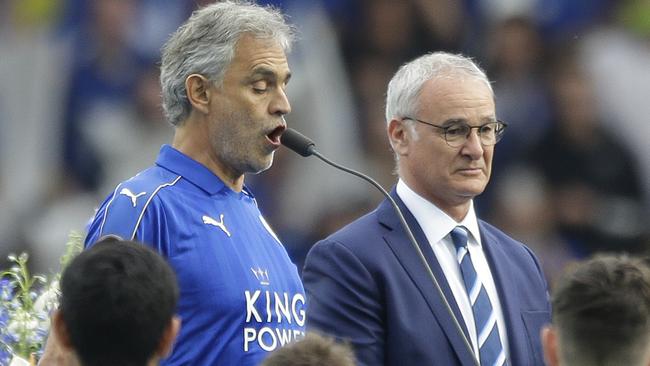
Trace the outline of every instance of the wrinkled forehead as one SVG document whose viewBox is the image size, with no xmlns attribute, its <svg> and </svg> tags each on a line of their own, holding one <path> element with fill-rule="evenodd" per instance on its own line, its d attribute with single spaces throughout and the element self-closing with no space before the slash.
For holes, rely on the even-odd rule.
<svg viewBox="0 0 650 366">
<path fill-rule="evenodd" d="M 284 49 L 278 40 L 270 38 L 256 38 L 249 35 L 245 35 L 239 39 L 236 45 L 230 67 L 234 70 L 250 73 L 260 69 L 265 70 L 264 72 L 271 72 L 285 76 L 290 73 L 287 57 Z"/>
<path fill-rule="evenodd" d="M 418 102 L 426 103 L 431 101 L 426 99 L 433 97 L 439 99 L 443 99 L 448 96 L 465 95 L 468 97 L 478 97 L 494 100 L 494 93 L 490 83 L 484 79 L 472 76 L 462 74 L 460 75 L 443 75 L 429 79 L 423 83 L 418 94 Z"/>
<path fill-rule="evenodd" d="M 437 84 L 471 84 L 478 86 L 480 85 L 488 91 L 492 98 L 494 98 L 494 92 L 490 81 L 483 75 L 476 75 L 460 69 L 456 69 L 452 70 L 446 71 L 432 77 L 423 83 L 422 88 L 423 88 L 428 84 L 436 85 Z"/>
<path fill-rule="evenodd" d="M 473 78 L 465 77 L 461 78 L 445 77 L 428 80 L 423 86 L 418 97 L 416 109 L 419 114 L 426 114 L 429 118 L 440 119 L 451 119 L 485 121 L 490 121 L 496 119 L 494 97 L 492 90 L 484 81 L 479 78 Z"/>
</svg>

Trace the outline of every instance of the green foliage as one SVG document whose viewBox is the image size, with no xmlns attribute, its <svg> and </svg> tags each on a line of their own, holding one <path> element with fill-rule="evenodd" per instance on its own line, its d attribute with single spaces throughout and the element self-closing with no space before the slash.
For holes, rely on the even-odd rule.
<svg viewBox="0 0 650 366">
<path fill-rule="evenodd" d="M 8 270 L 0 271 L 0 365 L 9 363 L 13 356 L 18 356 L 28 360 L 32 353 L 40 357 L 50 326 L 50 315 L 58 306 L 60 293 L 59 288 L 59 281 L 62 271 L 67 265 L 83 248 L 83 234 L 77 231 L 70 231 L 65 251 L 60 260 L 61 266 L 61 272 L 48 276 L 31 274 L 28 265 L 29 256 L 26 252 L 19 255 L 9 254 L 8 258 L 12 265 Z"/>
</svg>

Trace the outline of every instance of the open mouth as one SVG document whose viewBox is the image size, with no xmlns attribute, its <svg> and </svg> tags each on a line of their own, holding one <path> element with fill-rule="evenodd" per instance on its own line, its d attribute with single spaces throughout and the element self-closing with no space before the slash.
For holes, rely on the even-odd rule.
<svg viewBox="0 0 650 366">
<path fill-rule="evenodd" d="M 274 129 L 269 133 L 266 135 L 267 139 L 271 142 L 271 144 L 277 147 L 279 147 L 281 143 L 281 136 L 284 132 L 286 130 L 286 126 L 280 125 Z"/>
</svg>

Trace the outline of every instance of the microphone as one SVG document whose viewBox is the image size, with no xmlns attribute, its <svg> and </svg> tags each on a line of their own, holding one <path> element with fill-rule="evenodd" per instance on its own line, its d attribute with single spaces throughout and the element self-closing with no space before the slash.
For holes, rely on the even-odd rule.
<svg viewBox="0 0 650 366">
<path fill-rule="evenodd" d="M 281 144 L 304 157 L 307 157 L 313 154 L 315 150 L 314 151 L 315 144 L 312 140 L 303 135 L 294 129 L 288 128 L 284 132 L 281 136 Z"/>
<path fill-rule="evenodd" d="M 400 221 L 400 222 L 408 237 L 411 244 L 417 253 L 444 304 L 446 309 L 463 341 L 466 347 L 470 353 L 476 366 L 480 366 L 479 362 L 472 346 L 462 329 L 462 328 L 440 286 L 427 261 L 404 216 L 396 202 L 384 188 L 372 178 L 364 174 L 336 163 L 323 156 L 315 148 L 315 144 L 312 140 L 293 129 L 287 128 L 281 137 L 281 144 L 304 157 L 314 155 L 324 162 L 338 169 L 356 176 L 368 182 L 380 191 L 391 204 Z"/>
</svg>

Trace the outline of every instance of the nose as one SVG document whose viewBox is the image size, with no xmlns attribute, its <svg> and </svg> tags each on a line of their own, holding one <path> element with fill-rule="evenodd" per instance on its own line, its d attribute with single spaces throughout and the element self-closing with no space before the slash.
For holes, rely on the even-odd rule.
<svg viewBox="0 0 650 366">
<path fill-rule="evenodd" d="M 278 88 L 269 106 L 269 113 L 276 115 L 283 115 L 287 114 L 291 112 L 291 106 L 287 96 L 285 90 L 281 88 Z"/>
<path fill-rule="evenodd" d="M 472 129 L 469 134 L 465 142 L 461 148 L 461 154 L 464 155 L 469 156 L 472 160 L 476 160 L 480 159 L 484 152 L 484 148 L 480 140 L 480 137 L 475 129 Z"/>
</svg>

